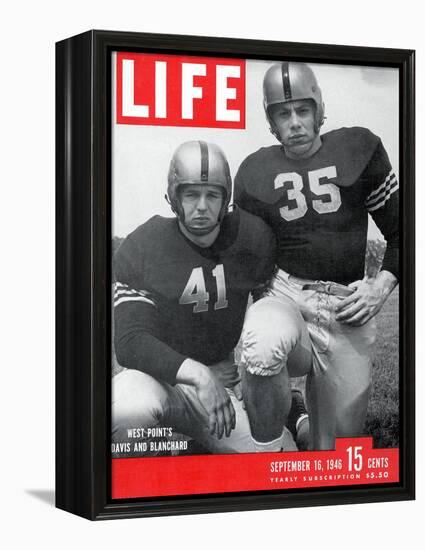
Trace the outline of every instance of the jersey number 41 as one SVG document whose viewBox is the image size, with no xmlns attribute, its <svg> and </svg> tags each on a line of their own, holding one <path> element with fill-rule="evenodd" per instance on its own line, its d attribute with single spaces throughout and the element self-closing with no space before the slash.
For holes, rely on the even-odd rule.
<svg viewBox="0 0 425 550">
<path fill-rule="evenodd" d="M 195 304 L 193 308 L 193 313 L 207 312 L 209 307 L 209 294 L 206 289 L 205 279 L 202 266 L 193 269 L 183 292 L 179 300 L 179 305 Z M 226 288 L 223 264 L 218 264 L 212 271 L 212 275 L 215 277 L 217 289 L 217 300 L 214 305 L 214 311 L 228 307 L 228 302 L 226 298 Z"/>
</svg>

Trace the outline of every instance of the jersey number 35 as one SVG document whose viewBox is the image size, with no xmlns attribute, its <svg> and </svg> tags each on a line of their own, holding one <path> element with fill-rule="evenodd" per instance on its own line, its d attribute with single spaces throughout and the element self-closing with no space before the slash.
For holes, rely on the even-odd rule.
<svg viewBox="0 0 425 550">
<path fill-rule="evenodd" d="M 330 166 L 325 168 L 314 170 L 308 172 L 308 182 L 311 192 L 320 198 L 312 200 L 312 205 L 315 211 L 321 214 L 329 213 L 337 211 L 341 204 L 341 197 L 339 188 L 332 183 L 326 183 L 325 180 L 337 177 L 336 166 Z M 274 180 L 274 185 L 275 189 L 283 188 L 287 194 L 288 201 L 291 201 L 290 205 L 283 206 L 279 210 L 281 217 L 287 221 L 291 221 L 303 217 L 306 213 L 308 209 L 305 196 L 302 191 L 304 187 L 302 176 L 296 172 L 279 173 Z"/>
</svg>

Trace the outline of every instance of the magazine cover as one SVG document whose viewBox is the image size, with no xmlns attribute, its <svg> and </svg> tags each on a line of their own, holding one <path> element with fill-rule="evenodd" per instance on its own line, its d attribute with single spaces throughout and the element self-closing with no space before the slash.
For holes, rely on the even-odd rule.
<svg viewBox="0 0 425 550">
<path fill-rule="evenodd" d="M 111 367 L 111 498 L 122 499 L 385 484 L 399 482 L 399 182 L 399 71 L 394 68 L 268 60 L 171 55 L 119 51 L 112 53 L 111 98 L 113 360 Z"/>
</svg>

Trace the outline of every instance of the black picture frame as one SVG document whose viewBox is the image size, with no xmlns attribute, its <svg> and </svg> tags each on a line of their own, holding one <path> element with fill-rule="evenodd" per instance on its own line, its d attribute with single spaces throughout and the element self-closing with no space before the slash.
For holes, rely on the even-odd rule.
<svg viewBox="0 0 425 550">
<path fill-rule="evenodd" d="M 57 43 L 56 48 L 56 299 L 56 507 L 93 520 L 177 514 L 205 513 L 414 499 L 415 492 L 414 289 L 414 191 L 415 165 L 414 51 L 408 50 L 278 42 L 222 38 L 100 31 L 93 30 Z M 194 55 L 276 60 L 283 58 L 302 61 L 398 68 L 400 77 L 400 178 L 403 183 L 400 221 L 402 228 L 400 298 L 400 482 L 396 484 L 275 491 L 152 498 L 112 501 L 110 497 L 110 445 L 109 441 L 111 338 L 110 290 L 111 236 L 110 112 L 111 52 L 116 50 L 190 54 Z"/>
</svg>

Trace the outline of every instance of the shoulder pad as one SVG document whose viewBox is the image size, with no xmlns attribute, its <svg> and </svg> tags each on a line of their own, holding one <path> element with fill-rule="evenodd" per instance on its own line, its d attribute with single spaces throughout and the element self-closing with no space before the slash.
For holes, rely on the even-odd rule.
<svg viewBox="0 0 425 550">
<path fill-rule="evenodd" d="M 367 129 L 359 127 L 353 127 L 351 128 L 342 128 L 327 133 L 322 136 L 323 143 L 322 148 L 322 153 L 330 159 L 334 159 L 338 166 L 339 185 L 344 186 L 350 186 L 358 179 L 366 167 L 380 143 L 380 138 Z"/>
<path fill-rule="evenodd" d="M 168 229 L 170 222 L 174 222 L 174 218 L 165 218 L 159 215 L 155 215 L 139 226 L 131 233 L 130 233 L 128 237 L 137 242 L 142 242 L 147 239 L 151 239 L 154 235 L 157 240 L 160 235 Z"/>
<path fill-rule="evenodd" d="M 242 235 L 247 237 L 250 241 L 255 243 L 260 249 L 266 246 L 269 241 L 274 241 L 274 233 L 270 227 L 262 218 L 244 210 L 242 208 L 238 208 L 240 215 L 240 231 Z"/>
<path fill-rule="evenodd" d="M 281 171 L 285 171 L 285 165 L 288 161 L 283 153 L 281 144 L 267 147 L 261 148 L 247 157 L 240 166 L 238 173 L 235 179 L 235 195 L 239 192 L 243 191 L 250 196 L 267 204 L 273 204 L 276 200 L 274 189 L 270 184 L 270 171 L 274 171 L 277 165 Z M 239 184 L 242 188 L 238 189 Z"/>
</svg>

